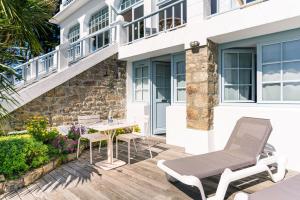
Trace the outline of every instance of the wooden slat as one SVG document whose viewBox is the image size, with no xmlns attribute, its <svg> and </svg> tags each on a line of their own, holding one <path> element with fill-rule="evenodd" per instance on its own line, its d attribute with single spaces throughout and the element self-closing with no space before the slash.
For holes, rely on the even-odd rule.
<svg viewBox="0 0 300 200">
<path fill-rule="evenodd" d="M 131 159 L 133 164 L 123 166 L 114 170 L 106 171 L 94 165 L 89 165 L 89 151 L 85 151 L 78 160 L 70 162 L 60 167 L 46 175 L 31 185 L 16 192 L 2 196 L 1 199 L 33 200 L 38 199 L 63 200 L 108 199 L 121 199 L 136 200 L 141 199 L 145 200 L 176 199 L 199 199 L 200 193 L 196 188 L 188 186 L 178 182 L 174 184 L 169 183 L 165 177 L 165 173 L 156 166 L 158 160 L 162 159 L 166 160 L 189 156 L 181 148 L 163 144 L 158 144 L 153 149 L 154 158 L 150 159 L 148 150 L 139 151 L 136 155 L 132 146 Z M 243 191 L 250 193 L 269 187 L 273 184 L 264 172 L 255 176 L 234 182 L 229 188 L 226 197 L 227 200 L 233 200 L 237 191 Z M 215 193 L 219 180 L 220 176 L 213 176 L 202 181 L 206 191 L 209 197 Z M 106 159 L 106 148 L 102 149 L 99 155 L 97 147 L 93 151 L 94 162 L 98 162 Z M 127 143 L 121 144 L 119 150 L 119 158 L 127 162 Z M 288 177 L 295 175 L 295 172 L 289 172 Z"/>
</svg>

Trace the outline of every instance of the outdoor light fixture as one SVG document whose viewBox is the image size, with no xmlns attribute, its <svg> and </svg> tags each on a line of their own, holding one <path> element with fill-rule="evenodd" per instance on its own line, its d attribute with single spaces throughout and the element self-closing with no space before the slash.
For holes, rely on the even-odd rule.
<svg viewBox="0 0 300 200">
<path fill-rule="evenodd" d="M 198 41 L 192 41 L 191 43 L 190 41 L 190 46 L 193 53 L 198 53 L 200 48 L 200 42 Z"/>
<path fill-rule="evenodd" d="M 194 41 L 190 42 L 190 47 L 193 49 L 198 48 L 200 46 L 200 42 L 198 41 Z"/>
</svg>

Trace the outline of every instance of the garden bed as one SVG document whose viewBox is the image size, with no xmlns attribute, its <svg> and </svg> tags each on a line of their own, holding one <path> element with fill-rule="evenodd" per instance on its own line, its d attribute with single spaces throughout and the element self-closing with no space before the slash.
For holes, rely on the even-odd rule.
<svg viewBox="0 0 300 200">
<path fill-rule="evenodd" d="M 69 154 L 68 154 L 63 157 L 57 158 L 52 160 L 48 163 L 38 168 L 32 170 L 28 172 L 24 175 L 17 179 L 13 180 L 3 180 L 3 178 L 2 177 L 2 182 L 0 182 L 0 194 L 2 194 L 6 192 L 11 192 L 19 189 L 29 185 L 31 184 L 43 176 L 47 174 L 53 170 L 66 163 L 74 160 L 78 157 L 76 153 L 71 153 Z M 81 155 L 82 151 L 87 147 L 83 145 L 80 149 L 80 153 Z"/>
</svg>

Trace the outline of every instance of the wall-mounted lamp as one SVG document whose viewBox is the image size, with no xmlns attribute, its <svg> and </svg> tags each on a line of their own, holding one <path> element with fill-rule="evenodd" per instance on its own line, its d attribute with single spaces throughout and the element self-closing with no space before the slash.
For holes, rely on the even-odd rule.
<svg viewBox="0 0 300 200">
<path fill-rule="evenodd" d="M 190 46 L 193 53 L 198 53 L 199 52 L 200 42 L 198 41 L 192 41 L 191 43 L 190 41 Z"/>
</svg>

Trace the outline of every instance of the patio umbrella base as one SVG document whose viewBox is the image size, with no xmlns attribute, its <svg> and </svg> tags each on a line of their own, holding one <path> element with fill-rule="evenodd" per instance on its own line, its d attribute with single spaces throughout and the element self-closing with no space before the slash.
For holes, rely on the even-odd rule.
<svg viewBox="0 0 300 200">
<path fill-rule="evenodd" d="M 113 169 L 117 168 L 126 164 L 127 163 L 121 160 L 115 159 L 114 159 L 112 164 L 107 161 L 107 160 L 95 163 L 96 166 L 101 168 L 107 171 Z"/>
</svg>

